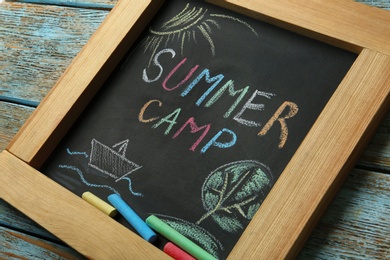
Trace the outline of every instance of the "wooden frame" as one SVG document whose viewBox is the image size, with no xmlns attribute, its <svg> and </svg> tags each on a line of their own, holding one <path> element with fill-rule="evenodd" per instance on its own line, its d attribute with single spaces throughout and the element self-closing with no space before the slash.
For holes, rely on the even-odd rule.
<svg viewBox="0 0 390 260">
<path fill-rule="evenodd" d="M 279 1 L 209 0 L 211 2 L 336 46 L 358 53 L 358 57 L 293 157 L 229 256 L 233 259 L 261 259 L 289 258 L 296 256 L 311 230 L 348 173 L 389 107 L 390 101 L 390 33 L 390 12 L 370 7 L 348 0 L 307 1 L 303 0 L 290 1 L 284 0 Z M 42 174 L 37 170 L 46 160 L 123 56 L 127 49 L 137 38 L 148 22 L 158 10 L 163 1 L 151 0 L 123 0 L 118 3 L 57 83 L 14 138 L 6 150 L 0 154 L 0 197 L 14 206 L 68 244 L 89 258 L 163 259 L 165 254 L 124 227 L 109 218 L 72 193 Z"/>
</svg>

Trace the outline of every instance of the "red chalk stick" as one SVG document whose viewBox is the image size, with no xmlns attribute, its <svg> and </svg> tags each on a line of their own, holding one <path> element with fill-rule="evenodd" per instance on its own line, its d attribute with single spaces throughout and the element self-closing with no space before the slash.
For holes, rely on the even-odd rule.
<svg viewBox="0 0 390 260">
<path fill-rule="evenodd" d="M 174 244 L 170 242 L 169 242 L 164 246 L 163 250 L 165 253 L 172 257 L 176 260 L 197 260 L 194 258 L 190 255 Z"/>
</svg>

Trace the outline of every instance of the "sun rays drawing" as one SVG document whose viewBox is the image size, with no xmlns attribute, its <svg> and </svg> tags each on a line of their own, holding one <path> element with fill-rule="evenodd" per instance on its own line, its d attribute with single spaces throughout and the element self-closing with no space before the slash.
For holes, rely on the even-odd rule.
<svg viewBox="0 0 390 260">
<path fill-rule="evenodd" d="M 216 46 L 213 39 L 213 30 L 217 29 L 221 29 L 221 25 L 218 23 L 218 19 L 227 19 L 241 24 L 248 28 L 256 37 L 258 36 L 257 32 L 247 23 L 235 17 L 222 14 L 210 13 L 207 9 L 200 7 L 192 7 L 188 3 L 181 12 L 162 24 L 160 28 L 149 27 L 150 36 L 146 37 L 142 43 L 145 53 L 151 51 L 152 53 L 149 64 L 157 51 L 159 50 L 162 45 L 165 47 L 171 42 L 179 42 L 181 50 L 181 55 L 183 55 L 186 42 L 193 42 L 197 43 L 197 38 L 202 37 L 207 40 L 210 50 L 212 56 L 215 56 L 216 52 Z"/>
</svg>

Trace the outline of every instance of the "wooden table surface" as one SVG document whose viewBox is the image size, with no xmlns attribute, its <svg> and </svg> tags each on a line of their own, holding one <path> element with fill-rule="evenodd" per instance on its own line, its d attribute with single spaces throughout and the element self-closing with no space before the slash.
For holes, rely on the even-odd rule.
<svg viewBox="0 0 390 260">
<path fill-rule="evenodd" d="M 4 149 L 15 134 L 49 90 L 55 83 L 79 51 L 115 4 L 117 0 L 49 0 L 5 1 L 0 0 L 0 151 Z M 302 259 L 390 259 L 390 113 L 389 113 L 342 188 L 324 215 L 303 249 L 298 258 Z M 0 199 L 0 259 L 79 259 L 83 257 L 34 223 L 34 222 Z M 390 0 L 359 0 L 359 2 L 390 10 Z"/>
</svg>

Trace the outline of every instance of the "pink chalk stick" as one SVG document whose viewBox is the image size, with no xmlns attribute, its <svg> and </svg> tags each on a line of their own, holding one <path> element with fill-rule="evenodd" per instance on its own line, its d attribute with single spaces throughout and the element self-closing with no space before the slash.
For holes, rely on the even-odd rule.
<svg viewBox="0 0 390 260">
<path fill-rule="evenodd" d="M 176 260 L 197 260 L 194 258 L 190 255 L 174 244 L 170 242 L 169 242 L 164 246 L 163 250 L 165 253 L 172 257 Z"/>
</svg>

